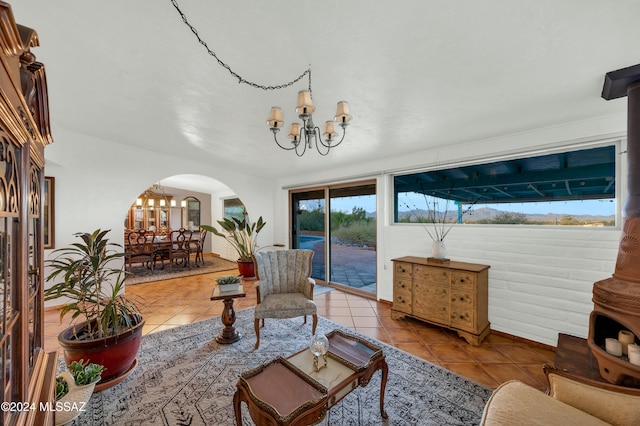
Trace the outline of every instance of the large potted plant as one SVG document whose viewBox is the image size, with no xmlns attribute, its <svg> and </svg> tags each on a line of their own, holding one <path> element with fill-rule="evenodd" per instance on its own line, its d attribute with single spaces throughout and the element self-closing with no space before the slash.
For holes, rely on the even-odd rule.
<svg viewBox="0 0 640 426">
<path fill-rule="evenodd" d="M 70 313 L 73 323 L 58 336 L 67 364 L 83 359 L 91 363 L 103 365 L 105 369 L 97 388 L 104 388 L 117 383 L 125 378 L 132 370 L 136 362 L 136 356 L 140 346 L 144 320 L 136 304 L 122 294 L 126 274 L 120 261 L 125 254 L 113 248 L 122 246 L 110 242 L 106 236 L 109 230 L 97 230 L 91 233 L 79 233 L 74 235 L 82 241 L 54 251 L 55 257 L 47 262 L 50 272 L 46 282 L 54 282 L 52 286 L 45 290 L 45 301 L 64 298 L 65 302 L 60 309 L 61 320 Z"/>
<path fill-rule="evenodd" d="M 253 261 L 253 255 L 257 246 L 257 235 L 263 229 L 266 224 L 260 216 L 256 222 L 251 223 L 246 212 L 242 219 L 234 218 L 225 218 L 217 222 L 226 233 L 222 233 L 212 226 L 206 225 L 200 225 L 201 228 L 213 233 L 213 234 L 226 240 L 234 247 L 238 254 L 238 267 L 240 275 L 246 278 L 255 277 Z"/>
</svg>

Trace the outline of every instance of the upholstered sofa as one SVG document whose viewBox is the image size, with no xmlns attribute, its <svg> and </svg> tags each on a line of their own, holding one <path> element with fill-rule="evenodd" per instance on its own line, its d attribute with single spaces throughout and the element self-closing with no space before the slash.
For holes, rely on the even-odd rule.
<svg viewBox="0 0 640 426">
<path fill-rule="evenodd" d="M 574 376 L 545 364 L 544 368 L 549 384 L 549 395 L 518 380 L 506 381 L 495 390 L 486 405 L 482 416 L 481 425 L 532 425 L 557 426 L 577 425 L 581 426 L 602 425 L 640 425 L 640 389 L 625 388 Z"/>
</svg>

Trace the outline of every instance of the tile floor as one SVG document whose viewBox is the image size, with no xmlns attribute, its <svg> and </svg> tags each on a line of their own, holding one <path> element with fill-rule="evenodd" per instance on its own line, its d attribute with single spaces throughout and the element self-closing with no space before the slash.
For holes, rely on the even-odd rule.
<svg viewBox="0 0 640 426">
<path fill-rule="evenodd" d="M 314 297 L 319 309 L 319 315 L 448 369 L 491 388 L 497 387 L 500 383 L 512 379 L 518 379 L 541 390 L 547 389 L 542 368 L 543 363 L 553 363 L 555 352 L 493 334 L 478 347 L 471 346 L 453 332 L 412 319 L 394 320 L 390 317 L 390 304 L 369 299 L 335 290 Z M 143 333 L 147 334 L 220 315 L 223 308 L 223 301 L 209 301 L 214 277 L 231 273 L 226 272 L 141 284 L 127 287 L 126 294 L 141 303 L 146 320 Z M 61 353 L 55 336 L 68 325 L 67 318 L 61 325 L 58 309 L 48 307 L 45 311 L 45 351 L 57 350 Z M 235 299 L 236 311 L 256 305 L 255 291 L 249 290 L 246 298 Z M 253 330 L 244 333 L 246 338 L 252 338 Z"/>
</svg>

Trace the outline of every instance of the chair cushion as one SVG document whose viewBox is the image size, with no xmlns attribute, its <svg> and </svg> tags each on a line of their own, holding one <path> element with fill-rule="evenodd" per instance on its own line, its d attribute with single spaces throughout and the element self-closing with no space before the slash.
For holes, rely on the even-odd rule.
<svg viewBox="0 0 640 426">
<path fill-rule="evenodd" d="M 572 377 L 567 373 L 559 370 L 550 370 L 547 374 L 550 386 L 550 395 L 555 399 L 575 407 L 613 425 L 625 426 L 630 425 L 640 425 L 640 389 L 625 389 L 621 387 L 619 391 L 611 390 L 617 386 L 607 384 L 593 383 L 583 383 L 584 379 Z"/>
<path fill-rule="evenodd" d="M 255 307 L 255 318 L 259 319 L 270 318 L 290 318 L 300 316 L 317 314 L 317 306 L 314 302 L 301 293 L 285 293 L 268 295 Z"/>
<path fill-rule="evenodd" d="M 481 426 L 498 425 L 510 426 L 515 425 L 564 426 L 568 425 L 595 426 L 607 425 L 609 424 L 570 405 L 563 403 L 524 383 L 516 380 L 512 380 L 501 384 L 493 393 L 485 407 L 480 424 Z"/>
</svg>

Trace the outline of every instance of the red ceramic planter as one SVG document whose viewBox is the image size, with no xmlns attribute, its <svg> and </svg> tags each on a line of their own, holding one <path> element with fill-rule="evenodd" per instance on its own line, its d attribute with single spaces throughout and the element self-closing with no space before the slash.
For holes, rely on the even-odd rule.
<svg viewBox="0 0 640 426">
<path fill-rule="evenodd" d="M 251 278 L 255 277 L 255 274 L 254 265 L 253 261 L 245 261 L 237 260 L 238 268 L 240 275 L 241 275 L 245 278 Z"/>
<path fill-rule="evenodd" d="M 68 328 L 59 334 L 58 340 L 64 351 L 64 355 L 67 365 L 74 361 L 87 360 L 92 363 L 100 364 L 105 367 L 100 383 L 112 381 L 125 373 L 129 373 L 136 360 L 137 355 L 141 342 L 144 319 L 133 328 L 116 336 L 98 340 L 78 340 L 73 337 L 72 329 Z M 77 329 L 82 328 L 82 323 Z"/>
</svg>

